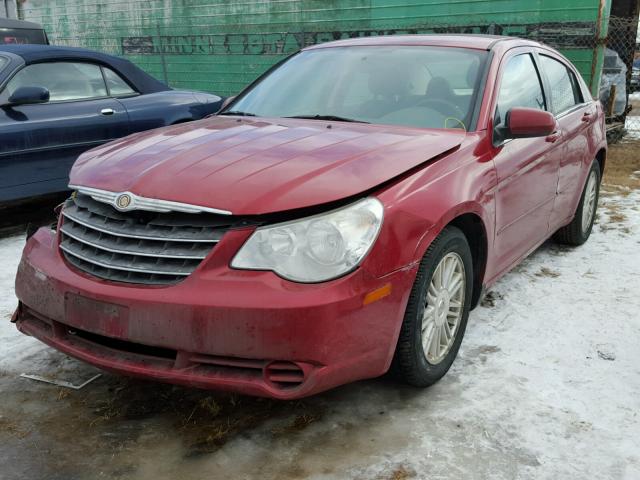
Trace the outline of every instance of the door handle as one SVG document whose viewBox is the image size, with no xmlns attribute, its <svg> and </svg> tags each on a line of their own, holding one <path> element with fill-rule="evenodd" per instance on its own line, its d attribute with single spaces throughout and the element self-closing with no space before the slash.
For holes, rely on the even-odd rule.
<svg viewBox="0 0 640 480">
<path fill-rule="evenodd" d="M 561 131 L 557 130 L 547 136 L 545 139 L 546 142 L 554 143 L 560 138 L 562 134 Z"/>
<path fill-rule="evenodd" d="M 587 122 L 591 121 L 592 117 L 592 113 L 588 112 L 585 112 L 582 117 L 581 120 L 583 122 Z"/>
<path fill-rule="evenodd" d="M 103 115 L 112 115 L 116 112 L 111 108 L 105 108 L 99 111 Z"/>
</svg>

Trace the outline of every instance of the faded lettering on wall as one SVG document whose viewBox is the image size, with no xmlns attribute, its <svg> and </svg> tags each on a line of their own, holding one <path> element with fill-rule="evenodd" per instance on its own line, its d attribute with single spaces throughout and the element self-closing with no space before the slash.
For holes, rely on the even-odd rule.
<svg viewBox="0 0 640 480">
<path fill-rule="evenodd" d="M 419 27 L 408 29 L 364 30 L 311 32 L 254 33 L 250 34 L 240 33 L 188 35 L 129 36 L 121 38 L 122 54 L 145 55 L 169 54 L 178 55 L 280 55 L 294 52 L 309 45 L 342 39 L 383 35 L 394 35 L 428 33 L 466 33 L 508 35 L 530 38 L 564 48 L 584 48 L 594 41 L 594 24 L 582 22 L 568 23 L 564 22 L 529 25 L 525 24 L 504 26 L 495 24 L 457 27 Z"/>
</svg>

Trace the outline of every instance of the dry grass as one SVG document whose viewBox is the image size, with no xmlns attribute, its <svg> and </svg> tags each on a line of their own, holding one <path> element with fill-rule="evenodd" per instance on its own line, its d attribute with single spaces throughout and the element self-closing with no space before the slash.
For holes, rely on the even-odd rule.
<svg viewBox="0 0 640 480">
<path fill-rule="evenodd" d="M 604 211 L 606 215 L 606 219 L 607 223 L 612 224 L 621 224 L 627 221 L 627 216 L 621 211 L 621 207 L 617 203 L 609 202 L 603 205 Z M 609 228 L 605 225 L 601 225 L 601 228 L 608 229 L 612 229 L 614 228 L 610 226 Z"/>
<path fill-rule="evenodd" d="M 185 457 L 193 457 L 214 452 L 234 437 L 257 428 L 267 421 L 278 421 L 281 426 L 271 429 L 271 434 L 275 436 L 295 435 L 322 417 L 322 407 L 307 404 L 303 402 L 288 402 L 232 395 L 216 394 L 199 390 L 129 381 L 123 381 L 119 387 L 92 407 L 95 416 L 89 426 L 112 425 L 127 421 L 161 417 L 172 422 L 176 432 L 182 439 L 186 449 Z"/>
<path fill-rule="evenodd" d="M 605 195 L 609 192 L 614 193 L 627 194 L 636 189 L 640 189 L 640 174 L 635 172 L 640 172 L 640 141 L 626 141 L 614 144 L 609 147 L 603 182 L 603 194 Z"/>
<path fill-rule="evenodd" d="M 23 429 L 17 424 L 7 419 L 0 417 L 0 432 L 7 433 L 10 435 L 20 439 L 27 437 L 31 433 L 28 431 Z"/>
<path fill-rule="evenodd" d="M 626 222 L 627 218 L 624 214 L 620 213 L 614 213 L 609 216 L 609 222 L 614 223 L 621 223 Z"/>
<path fill-rule="evenodd" d="M 287 425 L 280 427 L 273 428 L 271 432 L 275 435 L 289 434 L 297 432 L 303 430 L 312 423 L 319 419 L 319 415 L 309 414 L 302 414 L 295 417 L 292 422 Z"/>
<path fill-rule="evenodd" d="M 383 476 L 384 480 L 405 480 L 410 478 L 414 478 L 416 475 L 416 471 L 410 470 L 405 467 L 401 465 L 392 471 L 389 476 Z"/>
</svg>

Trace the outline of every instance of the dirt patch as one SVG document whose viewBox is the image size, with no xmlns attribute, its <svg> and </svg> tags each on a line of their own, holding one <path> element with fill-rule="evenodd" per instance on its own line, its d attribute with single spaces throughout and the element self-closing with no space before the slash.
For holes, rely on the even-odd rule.
<svg viewBox="0 0 640 480">
<path fill-rule="evenodd" d="M 503 299 L 505 297 L 501 293 L 494 291 L 490 291 L 486 293 L 480 303 L 482 307 L 491 308 L 496 306 L 496 303 Z"/>
<path fill-rule="evenodd" d="M 21 428 L 18 424 L 3 417 L 0 417 L 0 432 L 5 433 L 20 439 L 27 437 L 30 433 L 28 430 Z"/>
<path fill-rule="evenodd" d="M 545 277 L 556 278 L 560 276 L 560 273 L 551 269 L 547 267 L 543 266 L 544 267 L 541 267 L 539 271 L 535 273 L 536 276 L 541 277 Z"/>
<path fill-rule="evenodd" d="M 636 140 L 630 140 L 614 144 L 609 147 L 603 182 L 603 193 L 605 196 L 612 193 L 621 194 L 624 196 L 628 195 L 632 190 L 640 188 L 640 177 L 637 173 L 640 169 L 640 141 Z"/>
<path fill-rule="evenodd" d="M 281 435 L 295 433 L 301 431 L 305 429 L 312 423 L 318 420 L 320 417 L 319 415 L 309 414 L 303 414 L 295 417 L 292 422 L 287 425 L 281 427 L 277 427 L 271 430 L 274 435 Z"/>
<path fill-rule="evenodd" d="M 615 203 L 607 203 L 605 206 L 605 211 L 608 217 L 608 223 L 622 223 L 627 220 L 627 216 L 623 213 L 622 213 L 619 205 Z"/>
<path fill-rule="evenodd" d="M 267 420 L 285 418 L 287 423 L 282 426 L 274 428 L 273 433 L 279 435 L 291 434 L 304 429 L 319 418 L 322 412 L 318 407 L 313 407 L 300 401 L 286 402 L 267 399 L 228 395 L 167 385 L 147 383 L 131 380 L 121 385 L 111 389 L 112 395 L 98 404 L 94 411 L 96 417 L 93 423 L 104 422 L 112 426 L 116 423 L 151 418 L 162 418 L 169 421 L 182 438 L 186 450 L 185 457 L 191 457 L 214 452 L 237 435 L 257 427 Z"/>
<path fill-rule="evenodd" d="M 323 417 L 324 404 L 318 400 L 288 402 L 240 396 L 105 375 L 85 390 L 75 391 L 32 383 L 24 391 L 24 379 L 4 379 L 0 391 L 15 392 L 0 416 L 0 441 L 12 439 L 18 451 L 29 442 L 43 442 L 39 446 L 49 452 L 47 468 L 54 472 L 73 465 L 73 474 L 66 478 L 85 479 L 86 468 L 101 471 L 107 477 L 130 478 L 139 466 L 139 459 L 135 452 L 149 450 L 160 444 L 177 443 L 176 455 L 188 461 L 213 453 L 238 436 L 253 434 L 269 421 L 268 428 L 263 433 L 281 439 L 298 434 Z M 43 478 L 38 471 L 24 478 Z"/>
<path fill-rule="evenodd" d="M 624 214 L 618 213 L 614 213 L 609 215 L 609 222 L 616 223 L 622 223 L 627 220 L 627 218 Z"/>
<path fill-rule="evenodd" d="M 627 214 L 624 213 L 622 207 L 612 199 L 607 199 L 602 202 L 601 207 L 603 216 L 599 224 L 600 230 L 603 231 L 618 230 L 622 235 L 627 235 L 631 234 L 631 229 L 627 226 L 628 218 Z"/>
<path fill-rule="evenodd" d="M 391 472 L 378 477 L 378 480 L 404 480 L 416 477 L 416 472 L 412 469 L 410 469 L 402 465 L 397 467 Z"/>
<path fill-rule="evenodd" d="M 473 364 L 477 365 L 486 363 L 490 355 L 497 353 L 501 351 L 498 346 L 490 345 L 482 345 L 477 347 L 469 349 L 464 351 L 464 355 L 463 360 L 465 364 Z"/>
</svg>

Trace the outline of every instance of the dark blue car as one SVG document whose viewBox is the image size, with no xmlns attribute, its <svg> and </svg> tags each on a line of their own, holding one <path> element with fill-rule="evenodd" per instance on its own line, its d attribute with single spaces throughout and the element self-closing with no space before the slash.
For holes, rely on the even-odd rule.
<svg viewBox="0 0 640 480">
<path fill-rule="evenodd" d="M 220 108 L 222 100 L 219 96 L 198 92 L 174 90 L 147 74 L 125 59 L 84 49 L 36 45 L 0 45 L 0 205 L 27 198 L 67 190 L 69 170 L 79 154 L 91 148 L 131 133 L 198 119 L 215 112 Z"/>
</svg>

